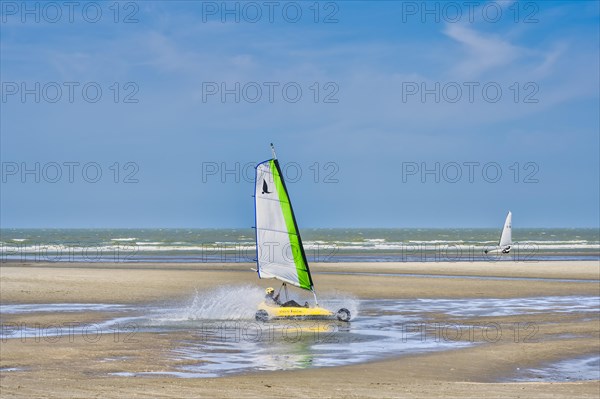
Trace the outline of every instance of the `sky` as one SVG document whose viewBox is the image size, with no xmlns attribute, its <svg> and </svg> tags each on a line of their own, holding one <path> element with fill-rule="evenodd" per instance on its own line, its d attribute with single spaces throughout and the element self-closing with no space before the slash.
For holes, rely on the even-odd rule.
<svg viewBox="0 0 600 399">
<path fill-rule="evenodd" d="M 1 2 L 0 38 L 0 156 L 1 160 L 0 227 L 91 228 L 118 227 L 250 227 L 253 223 L 253 165 L 271 157 L 269 143 L 274 142 L 285 175 L 300 227 L 500 227 L 508 210 L 512 210 L 514 227 L 600 227 L 600 60 L 600 14 L 598 1 L 481 2 L 389 2 L 385 1 L 291 2 L 205 2 L 195 1 L 81 2 L 71 8 L 63 2 Z"/>
</svg>

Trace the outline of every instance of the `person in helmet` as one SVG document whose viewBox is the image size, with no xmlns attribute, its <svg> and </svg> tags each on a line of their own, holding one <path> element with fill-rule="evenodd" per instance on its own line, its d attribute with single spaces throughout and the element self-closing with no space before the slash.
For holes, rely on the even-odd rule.
<svg viewBox="0 0 600 399">
<path fill-rule="evenodd" d="M 265 302 L 268 304 L 280 306 L 285 307 L 301 307 L 303 306 L 293 300 L 290 300 L 284 303 L 281 303 L 279 299 L 279 294 L 275 295 L 275 290 L 271 287 L 270 287 L 265 290 L 266 295 L 265 296 Z M 304 307 L 308 307 L 308 302 L 306 302 L 304 306 Z"/>
<path fill-rule="evenodd" d="M 265 290 L 266 295 L 265 296 L 265 301 L 268 304 L 281 306 L 281 304 L 279 300 L 279 294 L 275 295 L 275 291 L 274 288 L 270 287 Z"/>
</svg>

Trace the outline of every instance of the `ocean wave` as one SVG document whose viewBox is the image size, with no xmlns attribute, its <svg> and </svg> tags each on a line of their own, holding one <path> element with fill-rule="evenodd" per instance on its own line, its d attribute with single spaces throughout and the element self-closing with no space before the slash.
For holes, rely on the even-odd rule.
<svg viewBox="0 0 600 399">
<path fill-rule="evenodd" d="M 100 252 L 179 252 L 214 252 L 254 251 L 256 247 L 253 243 L 231 243 L 227 245 L 211 243 L 196 245 L 188 245 L 182 246 L 148 242 L 144 243 L 101 245 L 35 244 L 27 246 L 19 245 L 0 245 L 0 253 L 6 254 L 15 253 L 33 253 L 42 252 L 46 253 L 77 252 L 87 253 Z M 400 242 L 369 245 L 362 245 L 358 243 L 350 245 L 340 245 L 334 242 L 325 244 L 308 242 L 304 244 L 305 251 L 322 250 L 365 251 L 371 252 L 384 251 L 416 251 L 420 250 L 431 251 L 447 250 L 452 251 L 466 251 L 476 249 L 497 247 L 496 243 L 484 245 L 480 244 L 475 245 L 453 244 L 408 244 Z M 600 244 L 596 243 L 561 244 L 548 244 L 536 242 L 525 242 L 521 243 L 514 243 L 511 248 L 515 249 L 562 250 L 577 249 L 600 250 Z"/>
<path fill-rule="evenodd" d="M 423 244 L 429 244 L 448 243 L 463 243 L 466 241 L 462 240 L 409 240 L 408 243 Z"/>
<path fill-rule="evenodd" d="M 596 244 L 600 244 L 600 243 L 596 242 L 592 242 L 585 240 L 562 240 L 558 241 L 546 240 L 521 240 L 520 243 L 525 243 L 546 244 Z"/>
<path fill-rule="evenodd" d="M 242 245 L 228 247 L 220 246 L 216 246 L 213 244 L 208 244 L 201 246 L 154 246 L 147 245 L 139 246 L 135 244 L 127 245 L 95 245 L 83 246 L 61 245 L 43 245 L 21 246 L 17 247 L 11 246 L 0 246 L 0 253 L 8 254 L 17 252 L 20 253 L 46 253 L 77 252 L 81 253 L 106 252 L 195 252 L 201 253 L 204 252 L 235 251 L 250 250 L 255 251 L 255 245 Z"/>
</svg>

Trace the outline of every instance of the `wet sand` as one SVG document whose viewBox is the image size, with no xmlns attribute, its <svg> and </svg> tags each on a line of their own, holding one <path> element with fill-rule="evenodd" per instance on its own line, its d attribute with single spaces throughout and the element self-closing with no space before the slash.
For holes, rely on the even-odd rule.
<svg viewBox="0 0 600 399">
<path fill-rule="evenodd" d="M 261 397 L 426 397 L 543 397 L 560 398 L 583 397 L 598 398 L 599 381 L 506 383 L 518 368 L 535 367 L 546 363 L 600 351 L 600 327 L 598 314 L 558 314 L 546 312 L 529 315 L 467 318 L 468 323 L 498 323 L 507 329 L 515 322 L 534 322 L 540 328 L 535 342 L 503 338 L 497 342 L 477 341 L 477 345 L 433 353 L 414 354 L 354 365 L 288 371 L 256 372 L 217 378 L 178 378 L 170 376 L 123 377 L 110 374 L 119 371 L 136 372 L 174 369 L 186 361 L 167 356 L 177 341 L 195 338 L 184 331 L 170 334 L 139 333 L 131 342 L 109 334 L 94 342 L 76 337 L 72 340 L 34 340 L 6 339 L 1 344 L 0 368 L 13 371 L 0 371 L 1 397 Z M 315 282 L 321 294 L 340 292 L 362 298 L 511 298 L 553 296 L 600 296 L 600 264 L 596 262 L 568 262 L 524 262 L 316 264 L 312 267 Z M 32 264 L 4 263 L 0 270 L 1 304 L 48 303 L 113 303 L 124 304 L 156 302 L 189 298 L 196 289 L 202 291 L 221 285 L 245 284 L 267 286 L 269 281 L 258 281 L 247 264 Z M 73 314 L 57 313 L 2 314 L 2 323 L 63 323 L 67 320 L 80 322 L 101 321 L 114 316 L 111 312 L 86 312 Z M 336 272 L 373 274 L 335 274 Z"/>
</svg>

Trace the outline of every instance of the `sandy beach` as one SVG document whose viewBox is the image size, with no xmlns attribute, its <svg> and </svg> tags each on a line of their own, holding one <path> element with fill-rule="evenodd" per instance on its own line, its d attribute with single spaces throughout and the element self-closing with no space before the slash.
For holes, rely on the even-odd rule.
<svg viewBox="0 0 600 399">
<path fill-rule="evenodd" d="M 503 337 L 492 342 L 480 334 L 455 339 L 472 345 L 424 353 L 410 353 L 333 367 L 308 367 L 296 370 L 247 372 L 214 378 L 182 378 L 165 374 L 133 375 L 139 372 L 171 371 L 187 365 L 191 360 L 171 356 L 180 342 L 197 339 L 196 331 L 179 329 L 170 333 L 137 332 L 133 341 L 111 333 L 93 342 L 74 333 L 72 337 L 21 338 L 16 335 L 2 339 L 0 364 L 2 397 L 261 397 L 483 397 L 584 397 L 597 398 L 600 381 L 574 381 L 513 382 L 516 370 L 539 367 L 558 361 L 597 354 L 600 349 L 600 324 L 598 312 L 556 312 L 550 309 L 518 314 L 467 314 L 460 317 L 441 312 L 428 313 L 428 323 L 436 322 L 481 325 L 492 323 L 502 327 Z M 270 282 L 257 280 L 250 264 L 167 264 L 3 263 L 0 276 L 1 304 L 5 306 L 29 304 L 108 304 L 103 311 L 3 312 L 2 326 L 64 326 L 68 323 L 101 323 L 119 316 L 109 304 L 142 306 L 189 300 L 196 293 L 222 287 L 245 285 L 267 287 Z M 426 299 L 465 300 L 555 297 L 598 297 L 600 293 L 600 264 L 596 261 L 558 261 L 552 262 L 379 263 L 337 263 L 312 265 L 313 276 L 321 296 L 349 295 L 359 300 L 409 300 Z M 528 340 L 516 335 L 510 327 L 516 324 L 536 327 L 535 339 Z"/>
</svg>

